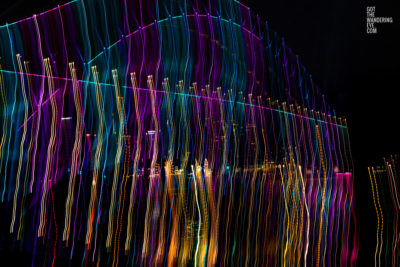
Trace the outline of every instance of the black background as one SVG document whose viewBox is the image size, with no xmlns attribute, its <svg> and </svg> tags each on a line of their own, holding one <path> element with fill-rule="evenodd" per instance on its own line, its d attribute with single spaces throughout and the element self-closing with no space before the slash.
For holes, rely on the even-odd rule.
<svg viewBox="0 0 400 267">
<path fill-rule="evenodd" d="M 400 68 L 400 9 L 395 7 L 395 0 L 364 1 L 346 0 L 325 1 L 311 0 L 247 0 L 242 2 L 258 14 L 262 20 L 267 21 L 272 29 L 285 39 L 286 44 L 296 53 L 326 97 L 327 102 L 335 108 L 337 115 L 347 117 L 351 141 L 352 152 L 355 169 L 354 176 L 356 206 L 360 231 L 360 247 L 358 259 L 358 266 L 373 266 L 375 246 L 376 217 L 373 205 L 367 167 L 382 163 L 383 157 L 400 152 L 400 127 L 399 122 L 400 108 L 399 86 Z M 0 0 L 0 25 L 18 20 L 39 13 L 68 1 L 38 0 L 20 0 L 14 1 Z M 393 17 L 394 24 L 377 24 L 378 33 L 374 36 L 366 33 L 366 6 L 376 6 L 375 17 Z"/>
</svg>

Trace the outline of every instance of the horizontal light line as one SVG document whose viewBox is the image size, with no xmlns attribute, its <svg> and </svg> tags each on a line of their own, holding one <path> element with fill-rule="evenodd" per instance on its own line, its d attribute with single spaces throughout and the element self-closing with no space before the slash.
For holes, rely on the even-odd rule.
<svg viewBox="0 0 400 267">
<path fill-rule="evenodd" d="M 228 102 L 228 103 L 244 105 L 250 107 L 254 107 L 267 110 L 276 112 L 281 113 L 292 116 L 306 119 L 326 124 L 328 124 L 340 127 L 347 128 L 347 126 L 342 125 L 326 121 L 313 118 L 281 110 L 278 109 L 251 104 L 244 102 L 229 100 L 221 98 L 210 97 L 191 94 L 180 93 L 176 92 L 167 92 L 159 90 L 153 90 L 146 88 L 136 88 L 137 90 L 144 91 L 152 91 L 158 93 L 169 93 L 180 96 L 201 98 L 210 100 L 215 101 Z M 57 77 L 53 76 L 51 77 L 49 76 L 36 74 L 15 72 L 10 71 L 6 70 L 0 70 L 0 72 L 22 75 L 27 75 L 42 78 L 52 78 L 57 80 L 74 81 L 70 78 Z M 113 87 L 115 84 L 101 83 L 97 83 L 92 81 L 78 80 L 78 82 L 83 83 L 96 84 Z M 122 88 L 135 89 L 130 86 L 121 86 Z M 44 105 L 50 99 L 48 99 L 41 105 Z M 53 96 L 60 91 L 58 89 L 53 95 Z"/>
</svg>

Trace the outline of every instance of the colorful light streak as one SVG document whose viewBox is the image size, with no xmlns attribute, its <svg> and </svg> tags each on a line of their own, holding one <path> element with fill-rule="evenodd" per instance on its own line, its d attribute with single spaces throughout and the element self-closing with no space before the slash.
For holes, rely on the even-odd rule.
<svg viewBox="0 0 400 267">
<path fill-rule="evenodd" d="M 397 190 L 399 186 L 399 171 L 398 167 L 399 161 L 397 155 L 393 155 L 388 158 L 383 158 L 384 166 L 368 167 L 368 171 L 371 184 L 372 196 L 377 219 L 376 228 L 376 245 L 374 257 L 374 262 L 375 266 L 389 265 L 394 266 L 399 264 L 400 251 L 399 248 L 399 223 L 398 212 L 400 207 L 399 203 Z"/>
</svg>

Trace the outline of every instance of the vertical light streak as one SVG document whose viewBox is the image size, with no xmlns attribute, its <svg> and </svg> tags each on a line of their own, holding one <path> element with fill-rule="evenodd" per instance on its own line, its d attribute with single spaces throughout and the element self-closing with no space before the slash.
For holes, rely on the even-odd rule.
<svg viewBox="0 0 400 267">
<path fill-rule="evenodd" d="M 375 169 L 371 168 L 368 167 L 369 176 L 370 178 L 373 196 L 373 200 L 377 216 L 377 227 L 376 238 L 377 242 L 375 252 L 375 256 L 374 258 L 375 262 L 375 266 L 380 266 L 380 258 L 378 259 L 379 265 L 377 264 L 378 248 L 380 243 L 379 239 L 380 225 L 380 212 L 379 212 L 377 204 L 378 202 L 376 198 L 378 197 L 378 192 L 376 192 L 377 193 L 375 197 L 375 193 L 375 178 L 373 174 L 374 170 Z"/>
<path fill-rule="evenodd" d="M 23 219 L 25 211 L 24 205 L 26 192 L 26 186 L 29 176 L 30 165 L 31 159 L 31 152 L 33 148 L 34 130 L 34 123 L 32 123 L 30 137 L 30 141 L 27 153 L 27 157 L 25 169 L 25 175 L 24 180 L 22 197 L 20 205 L 20 215 L 18 232 L 17 236 L 17 240 L 20 240 L 21 238 L 22 231 L 23 227 Z M 31 107 L 33 107 L 33 103 L 32 98 L 33 98 L 31 90 L 31 81 L 29 76 L 27 76 L 27 84 L 29 96 L 30 104 Z M 29 62 L 24 61 L 24 65 L 26 73 L 29 73 Z"/>
<path fill-rule="evenodd" d="M 19 189 L 20 185 L 20 178 L 21 174 L 22 164 L 24 153 L 24 146 L 26 137 L 27 129 L 27 125 L 25 124 L 23 129 L 23 133 L 21 139 L 20 148 L 20 152 L 17 175 L 16 176 L 16 183 L 15 187 L 13 204 L 12 219 L 10 227 L 10 233 L 14 233 L 14 228 L 16 213 L 18 194 Z M 25 84 L 22 65 L 21 62 L 21 58 L 20 54 L 17 54 L 16 56 L 20 73 L 22 73 L 20 79 L 21 77 L 21 89 L 24 101 L 24 120 L 25 122 L 28 118 L 28 112 L 29 112 L 28 108 L 29 108 L 25 90 Z"/>
<path fill-rule="evenodd" d="M 3 155 L 5 140 L 7 139 L 8 123 L 8 112 L 7 114 L 8 107 L 6 93 L 5 89 L 6 89 L 5 85 L 4 84 L 3 72 L 0 72 L 0 89 L 2 104 L 1 112 L 2 120 L 2 132 L 0 144 L 0 173 L 3 168 L 3 161 L 4 157 Z M 0 61 L 0 71 L 2 70 L 2 66 Z"/>
<path fill-rule="evenodd" d="M 80 164 L 80 156 L 82 140 L 83 119 L 82 115 L 81 92 L 80 85 L 77 80 L 76 71 L 75 67 L 73 62 L 69 63 L 69 67 L 72 78 L 72 82 L 74 99 L 76 114 L 76 119 L 75 138 L 74 145 L 72 153 L 72 159 L 71 163 L 69 180 L 68 189 L 68 193 L 66 202 L 65 215 L 64 227 L 62 240 L 66 242 L 68 247 L 68 243 L 70 232 L 70 224 L 72 208 L 74 201 L 74 196 L 76 176 L 77 176 Z"/>
<path fill-rule="evenodd" d="M 324 152 L 319 127 L 317 124 L 315 127 L 317 135 L 318 140 L 318 144 L 320 159 L 323 171 L 323 173 L 322 182 L 323 182 L 321 191 L 322 193 L 321 202 L 320 215 L 319 213 L 320 218 L 319 223 L 319 231 L 317 247 L 317 266 L 319 266 L 321 252 L 320 254 L 321 247 L 322 231 L 323 231 L 322 226 L 323 228 L 323 218 L 325 207 L 325 198 L 326 190 L 327 176 L 324 157 Z"/>
<path fill-rule="evenodd" d="M 136 190 L 136 185 L 138 173 L 138 169 L 141 152 L 142 136 L 142 119 L 140 115 L 140 105 L 138 92 L 137 87 L 136 73 L 131 73 L 130 75 L 132 87 L 132 91 L 134 98 L 134 103 L 136 123 L 137 123 L 136 146 L 134 158 L 133 163 L 133 167 L 132 182 L 130 196 L 130 203 L 128 211 L 128 216 L 127 235 L 125 245 L 125 249 L 126 251 L 130 249 L 131 240 L 132 234 L 132 229 L 133 207 L 135 202 L 134 197 Z M 110 236 L 107 237 L 108 242 L 108 246 L 110 246 Z"/>
<path fill-rule="evenodd" d="M 151 91 L 150 92 L 151 105 L 152 117 L 152 121 L 154 132 L 153 142 L 152 146 L 153 148 L 153 152 L 150 166 L 149 187 L 148 191 L 145 217 L 144 226 L 144 235 L 142 253 L 142 261 L 147 258 L 148 251 L 149 229 L 152 222 L 151 218 L 153 211 L 152 212 L 154 202 L 153 204 L 154 185 L 158 177 L 156 166 L 156 162 L 158 154 L 158 141 L 159 129 L 158 125 L 159 123 L 156 110 L 156 102 L 154 88 L 154 84 L 153 77 L 149 76 L 147 81 L 148 87 Z"/>
<path fill-rule="evenodd" d="M 108 230 L 106 243 L 106 247 L 109 248 L 111 247 L 112 237 L 113 237 L 114 221 L 114 217 L 115 205 L 117 189 L 119 183 L 120 175 L 120 167 L 121 161 L 122 151 L 124 144 L 123 140 L 124 132 L 124 121 L 122 107 L 120 97 L 119 87 L 117 79 L 118 79 L 116 70 L 112 70 L 113 81 L 114 80 L 115 95 L 119 121 L 118 130 L 117 144 L 118 144 L 115 158 L 114 165 L 115 166 L 114 171 L 111 195 L 111 201 L 108 216 Z"/>
<path fill-rule="evenodd" d="M 91 194 L 87 219 L 88 217 L 87 225 L 86 244 L 89 249 L 92 238 L 92 227 L 95 214 L 95 206 L 97 198 L 97 180 L 99 175 L 100 169 L 100 163 L 101 159 L 103 142 L 104 122 L 104 114 L 103 105 L 102 94 L 99 82 L 97 67 L 95 65 L 91 68 L 95 82 L 95 89 L 96 97 L 97 113 L 99 122 L 98 130 L 96 138 L 96 149 L 94 161 L 94 167 L 92 180 L 91 187 Z"/>
<path fill-rule="evenodd" d="M 54 155 L 55 151 L 54 150 L 55 140 L 57 136 L 57 121 L 58 113 L 56 100 L 53 96 L 50 100 L 51 106 L 52 115 L 51 124 L 51 132 L 50 139 L 47 150 L 46 162 L 46 166 L 45 173 L 43 179 L 43 187 L 41 200 L 40 211 L 40 223 L 38 229 L 38 238 L 43 236 L 44 229 L 46 222 L 45 214 L 47 209 L 46 204 L 48 186 L 52 187 L 51 183 L 51 179 L 53 163 Z M 48 83 L 49 95 L 52 97 L 54 91 L 54 82 L 52 78 L 52 73 L 50 61 L 47 57 L 44 61 L 45 69 L 48 76 Z"/>
</svg>

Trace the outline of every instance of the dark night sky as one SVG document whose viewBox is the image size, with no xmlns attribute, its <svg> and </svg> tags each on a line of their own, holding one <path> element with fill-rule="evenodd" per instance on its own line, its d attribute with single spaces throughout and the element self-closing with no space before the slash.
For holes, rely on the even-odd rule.
<svg viewBox="0 0 400 267">
<path fill-rule="evenodd" d="M 268 21 L 270 28 L 278 33 L 299 57 L 301 61 L 325 95 L 328 103 L 335 108 L 337 115 L 347 116 L 353 154 L 357 208 L 359 216 L 359 226 L 361 227 L 359 261 L 370 265 L 375 248 L 375 217 L 367 169 L 368 164 L 381 163 L 384 156 L 400 152 L 400 132 L 399 121 L 400 110 L 399 85 L 400 69 L 398 65 L 400 61 L 400 9 L 395 8 L 395 0 L 365 1 L 355 1 L 342 0 L 328 1 L 306 0 L 247 0 L 242 2 L 259 14 L 262 19 Z M 67 1 L 41 0 L 17 0 L 11 1 L 7 0 L 0 3 L 0 24 L 17 20 L 45 10 Z M 377 24 L 378 34 L 369 36 L 366 32 L 366 6 L 376 6 L 375 17 L 393 17 L 394 24 Z M 35 6 L 31 6 L 33 1 Z"/>
</svg>

